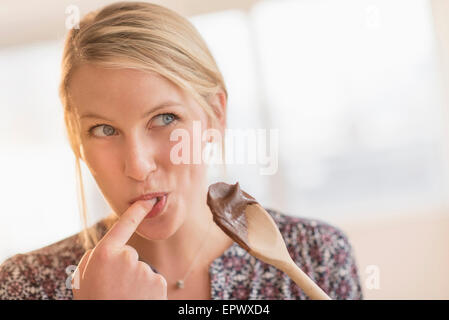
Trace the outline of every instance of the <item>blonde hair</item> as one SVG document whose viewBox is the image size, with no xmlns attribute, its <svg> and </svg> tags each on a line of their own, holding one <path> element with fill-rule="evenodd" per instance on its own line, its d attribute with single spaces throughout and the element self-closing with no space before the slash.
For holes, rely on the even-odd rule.
<svg viewBox="0 0 449 320">
<path fill-rule="evenodd" d="M 81 150 L 81 141 L 77 110 L 72 106 L 68 88 L 71 76 L 77 67 L 87 62 L 107 68 L 130 68 L 158 73 L 192 95 L 209 117 L 214 124 L 219 125 L 216 113 L 208 102 L 209 98 L 221 90 L 227 99 L 227 90 L 221 73 L 205 42 L 192 24 L 185 18 L 173 11 L 159 5 L 143 2 L 117 2 L 86 14 L 81 20 L 78 28 L 71 29 L 66 36 L 63 50 L 59 94 L 64 110 L 64 120 L 69 142 L 75 157 L 78 189 L 78 201 L 84 228 L 81 234 L 83 246 L 86 250 L 94 247 L 99 240 L 99 231 L 94 228 L 88 228 L 85 196 L 80 164 Z M 107 230 L 116 218 L 113 214 L 104 220 Z"/>
</svg>

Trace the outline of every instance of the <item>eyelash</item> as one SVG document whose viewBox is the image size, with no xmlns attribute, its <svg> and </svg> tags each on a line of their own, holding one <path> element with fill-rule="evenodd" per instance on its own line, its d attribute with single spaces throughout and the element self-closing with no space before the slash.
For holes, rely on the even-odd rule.
<svg viewBox="0 0 449 320">
<path fill-rule="evenodd" d="M 89 128 L 87 131 L 87 135 L 90 137 L 96 138 L 100 138 L 102 137 L 98 137 L 93 134 L 93 130 L 96 128 L 105 125 L 103 126 L 108 126 L 113 127 L 109 125 L 102 123 L 97 123 Z M 168 124 L 161 127 L 167 127 L 173 124 L 178 120 L 181 118 L 175 113 L 171 112 L 169 113 L 162 113 L 155 116 L 152 120 L 157 117 L 164 115 L 171 115 L 173 116 L 173 120 Z"/>
</svg>

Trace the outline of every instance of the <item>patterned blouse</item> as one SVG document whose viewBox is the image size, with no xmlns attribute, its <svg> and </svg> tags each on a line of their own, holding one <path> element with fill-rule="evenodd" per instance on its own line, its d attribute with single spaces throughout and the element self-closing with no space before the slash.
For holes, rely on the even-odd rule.
<svg viewBox="0 0 449 320">
<path fill-rule="evenodd" d="M 362 291 L 357 267 L 351 246 L 345 234 L 337 228 L 319 220 L 291 216 L 266 208 L 267 212 L 272 216 L 284 239 L 291 256 L 298 266 L 333 299 L 362 299 Z M 80 260 L 84 252 L 79 233 L 48 246 L 27 253 L 14 255 L 3 262 L 0 266 L 0 299 L 73 299 L 69 276 Z M 209 268 L 212 299 L 239 300 L 274 300 L 309 299 L 305 294 L 286 274 L 272 266 L 261 261 L 251 255 L 234 242 L 223 254 L 212 262 Z M 101 220 L 93 226 L 100 229 L 103 236 L 107 229 Z"/>
</svg>

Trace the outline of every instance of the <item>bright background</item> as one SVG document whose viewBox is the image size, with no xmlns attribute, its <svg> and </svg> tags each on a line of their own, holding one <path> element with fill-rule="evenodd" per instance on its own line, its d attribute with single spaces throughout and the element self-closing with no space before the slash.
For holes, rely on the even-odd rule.
<svg viewBox="0 0 449 320">
<path fill-rule="evenodd" d="M 369 299 L 449 299 L 449 117 L 448 110 L 449 0 L 365 0 L 187 1 L 174 1 L 154 1 L 188 16 L 206 40 L 224 76 L 229 92 L 228 110 L 229 128 L 279 128 L 279 169 L 275 175 L 261 176 L 257 165 L 234 165 L 229 167 L 228 182 L 239 181 L 243 189 L 257 198 L 264 206 L 278 209 L 287 214 L 324 220 L 344 230 L 354 247 L 365 296 Z M 77 199 L 74 160 L 63 127 L 62 108 L 57 92 L 67 7 L 75 4 L 82 15 L 112 1 L 7 1 L 0 3 L 0 193 L 2 201 L 0 232 L 0 262 L 16 253 L 34 250 L 60 240 L 82 230 Z M 110 212 L 87 168 L 82 165 L 91 224 Z M 379 285 L 372 287 L 373 270 L 378 271 Z"/>
</svg>

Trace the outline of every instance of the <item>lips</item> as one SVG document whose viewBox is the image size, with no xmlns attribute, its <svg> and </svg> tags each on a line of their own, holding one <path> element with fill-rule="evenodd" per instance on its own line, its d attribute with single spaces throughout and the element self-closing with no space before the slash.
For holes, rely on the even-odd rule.
<svg viewBox="0 0 449 320">
<path fill-rule="evenodd" d="M 163 196 L 162 196 L 155 204 L 151 210 L 146 216 L 145 219 L 147 219 L 155 217 L 159 215 L 164 210 L 167 200 L 167 195 Z"/>
<path fill-rule="evenodd" d="M 159 202 L 162 198 L 168 194 L 167 192 L 157 192 L 153 193 L 149 193 L 138 197 L 133 199 L 128 203 L 131 205 L 135 202 L 141 200 L 150 200 L 154 198 L 157 198 L 157 202 Z"/>
</svg>

